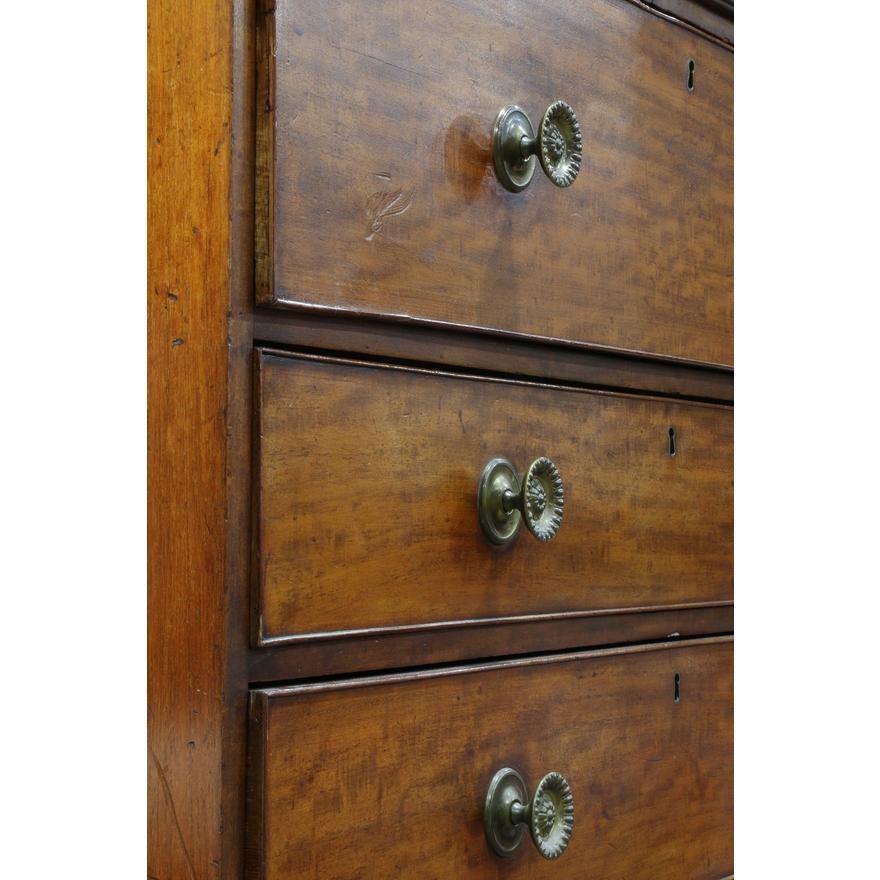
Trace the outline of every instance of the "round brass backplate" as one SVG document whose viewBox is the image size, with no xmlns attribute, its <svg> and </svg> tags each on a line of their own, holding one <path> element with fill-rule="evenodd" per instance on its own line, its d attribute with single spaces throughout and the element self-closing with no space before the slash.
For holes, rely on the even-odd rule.
<svg viewBox="0 0 880 880">
<path fill-rule="evenodd" d="M 533 125 L 524 111 L 517 105 L 508 105 L 499 112 L 493 128 L 492 145 L 493 160 L 498 178 L 504 187 L 513 192 L 520 192 L 528 186 L 535 172 L 537 161 L 533 154 L 523 159 L 522 150 L 523 137 L 533 141 L 535 137 Z"/>
<path fill-rule="evenodd" d="M 483 470 L 478 484 L 477 501 L 480 524 L 485 535 L 490 542 L 497 545 L 507 545 L 516 538 L 522 519 L 520 511 L 516 509 L 504 510 L 504 493 L 508 490 L 518 496 L 520 492 L 520 481 L 511 462 L 503 458 L 492 458 Z"/>
<path fill-rule="evenodd" d="M 525 824 L 514 824 L 511 818 L 511 807 L 513 803 L 528 804 L 528 796 L 524 780 L 518 772 L 511 768 L 502 768 L 493 776 L 487 791 L 484 812 L 484 824 L 487 839 L 494 852 L 503 857 L 508 857 L 512 855 L 521 842 L 525 829 Z"/>
</svg>

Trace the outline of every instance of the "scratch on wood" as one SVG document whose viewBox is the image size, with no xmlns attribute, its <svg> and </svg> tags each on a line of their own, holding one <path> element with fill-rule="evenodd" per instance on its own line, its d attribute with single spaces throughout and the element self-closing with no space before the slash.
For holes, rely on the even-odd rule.
<svg viewBox="0 0 880 880">
<path fill-rule="evenodd" d="M 330 45 L 334 48 L 343 50 L 360 56 L 373 61 L 383 64 L 403 72 L 425 79 L 432 79 L 418 71 L 370 54 L 347 46 L 337 46 L 331 43 Z"/>
<path fill-rule="evenodd" d="M 386 219 L 391 216 L 400 215 L 408 210 L 412 202 L 412 193 L 407 193 L 400 189 L 396 189 L 389 191 L 381 191 L 375 192 L 368 198 L 365 211 L 368 221 L 368 233 L 365 237 L 365 241 L 371 241 L 375 235 L 381 232 Z"/>
<path fill-rule="evenodd" d="M 197 876 L 194 865 L 186 844 L 185 839 L 178 818 L 173 798 L 167 778 L 163 769 L 153 749 L 149 748 L 150 755 L 158 774 L 164 795 L 172 817 L 175 829 L 189 869 L 190 876 L 193 880 L 197 880 Z"/>
</svg>

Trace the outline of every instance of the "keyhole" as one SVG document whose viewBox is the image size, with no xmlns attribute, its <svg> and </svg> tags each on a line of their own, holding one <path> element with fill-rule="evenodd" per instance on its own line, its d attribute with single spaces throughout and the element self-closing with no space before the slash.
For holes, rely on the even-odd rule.
<svg viewBox="0 0 880 880">
<path fill-rule="evenodd" d="M 692 92 L 694 89 L 695 67 L 695 63 L 694 59 L 689 59 L 688 64 L 687 89 Z"/>
<path fill-rule="evenodd" d="M 674 427 L 670 426 L 668 429 L 668 453 L 670 457 L 675 457 L 677 451 L 676 448 L 676 432 Z"/>
<path fill-rule="evenodd" d="M 679 704 L 680 700 L 680 674 L 675 672 L 674 679 L 674 702 Z"/>
</svg>

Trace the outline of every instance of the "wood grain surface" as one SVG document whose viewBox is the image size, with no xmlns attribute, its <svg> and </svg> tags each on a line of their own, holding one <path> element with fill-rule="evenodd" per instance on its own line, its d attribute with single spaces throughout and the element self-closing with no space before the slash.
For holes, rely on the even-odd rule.
<svg viewBox="0 0 880 880">
<path fill-rule="evenodd" d="M 733 3 L 727 3 L 722 0 L 710 0 L 703 2 L 692 0 L 646 0 L 646 4 L 662 13 L 670 15 L 677 21 L 688 23 L 733 45 L 734 39 Z"/>
<path fill-rule="evenodd" d="M 338 877 L 550 876 L 527 849 L 509 864 L 489 861 L 473 821 L 491 758 L 518 764 L 532 784 L 557 754 L 577 778 L 580 832 L 554 876 L 601 876 L 704 877 L 730 874 L 729 677 L 726 645 L 664 647 L 639 660 L 632 651 L 488 664 L 471 673 L 444 669 L 272 689 L 266 683 L 647 640 L 685 639 L 731 629 L 731 408 L 723 406 L 395 369 L 266 352 L 252 402 L 255 239 L 261 298 L 304 308 L 259 310 L 256 339 L 466 370 L 732 401 L 729 268 L 731 53 L 624 0 L 549 3 L 358 3 L 283 2 L 262 22 L 261 50 L 254 46 L 258 0 L 190 4 L 151 0 L 148 5 L 149 648 L 148 873 L 149 880 L 235 880 L 243 875 L 247 724 L 252 752 L 249 875 Z M 500 191 L 487 165 L 487 130 L 500 103 L 519 100 L 534 117 L 556 96 L 576 103 L 588 133 L 584 177 L 566 193 L 539 178 L 521 198 Z M 560 459 L 571 505 L 558 540 L 543 548 L 524 533 L 512 554 L 495 554 L 481 541 L 473 501 L 477 473 L 488 454 L 508 454 L 520 467 L 542 451 Z M 421 790 L 423 781 L 438 780 L 445 824 L 432 839 Z M 699 89 L 681 93 L 682 53 L 697 58 Z M 262 609 L 272 646 L 247 648 Z M 673 669 L 682 673 L 685 698 L 668 717 Z M 450 797 L 449 773 L 470 800 L 464 818 Z M 397 188 L 413 193 L 404 211 L 382 209 Z M 677 427 L 679 455 L 666 456 L 667 424 Z M 368 627 L 348 638 L 309 638 L 352 626 Z M 271 740 L 256 720 L 272 705 Z M 258 688 L 248 719 L 248 683 Z M 271 233 L 279 250 L 267 264 Z"/>
<path fill-rule="evenodd" d="M 598 388 L 640 391 L 733 403 L 734 379 L 732 368 L 704 368 L 658 358 L 635 358 L 607 350 L 597 351 L 572 346 L 543 344 L 523 338 L 501 337 L 483 333 L 452 333 L 448 329 L 420 326 L 417 333 L 409 324 L 342 314 L 261 307 L 254 314 L 254 338 L 257 344 L 308 348 L 387 359 L 505 374 L 515 376 L 576 383 Z"/>
<path fill-rule="evenodd" d="M 267 642 L 340 631 L 445 625 L 604 609 L 732 600 L 732 411 L 727 407 L 619 395 L 265 352 L 259 354 L 257 515 L 258 639 Z M 487 543 L 480 530 L 476 507 L 476 483 L 487 460 L 507 456 L 520 471 L 541 454 L 551 457 L 563 473 L 567 509 L 559 535 L 546 545 L 535 540 L 523 529 L 514 547 L 501 552 Z M 676 456 L 669 457 L 669 427 L 676 430 Z"/>
<path fill-rule="evenodd" d="M 298 877 L 326 880 L 384 880 L 389 877 L 450 878 L 594 878 L 598 880 L 714 880 L 732 874 L 733 762 L 732 642 L 725 639 L 686 645 L 579 654 L 420 674 L 255 691 L 251 705 L 250 878 L 269 880 Z M 530 788 L 550 769 L 564 773 L 572 788 L 575 808 L 573 836 L 567 851 L 555 862 L 541 859 L 527 836 L 512 858 L 504 860 L 491 853 L 484 836 L 481 807 L 493 772 L 506 765 L 520 770 Z M 679 702 L 674 701 L 674 675 L 680 675 Z"/>
<path fill-rule="evenodd" d="M 428 666 L 432 664 L 482 660 L 540 652 L 612 646 L 629 643 L 666 642 L 703 636 L 731 634 L 734 630 L 734 606 L 729 602 L 704 606 L 644 608 L 491 625 L 462 627 L 454 630 L 425 630 L 273 645 L 254 649 L 250 652 L 249 675 L 251 681 L 262 684 L 363 672 Z"/>
<path fill-rule="evenodd" d="M 732 55 L 730 50 L 624 0 L 461 0 L 341 3 L 271 0 L 262 18 L 257 124 L 257 293 L 259 302 L 380 314 L 661 354 L 713 364 L 732 364 Z M 489 138 L 496 112 L 505 104 L 520 103 L 536 124 L 545 108 L 557 97 L 571 102 L 583 124 L 584 160 L 580 177 L 568 190 L 555 189 L 539 170 L 526 192 L 510 194 L 494 179 Z M 687 64 L 692 57 L 698 66 L 697 87 L 687 91 Z"/>
<path fill-rule="evenodd" d="M 246 136 L 253 124 L 253 8 L 249 1 L 189 3 L 153 0 L 148 3 L 148 741 L 148 877 L 154 880 L 201 880 L 242 877 L 247 715 L 247 587 L 249 500 L 252 273 L 253 139 Z"/>
</svg>

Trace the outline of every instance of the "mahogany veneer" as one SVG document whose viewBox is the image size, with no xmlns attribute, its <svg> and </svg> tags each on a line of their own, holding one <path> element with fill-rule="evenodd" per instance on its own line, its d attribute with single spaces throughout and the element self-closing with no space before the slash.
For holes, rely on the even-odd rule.
<svg viewBox="0 0 880 880">
<path fill-rule="evenodd" d="M 716 880 L 732 872 L 732 646 L 727 639 L 700 643 L 578 654 L 421 673 L 257 690 L 251 701 L 251 877 L 261 880 L 306 877 L 358 880 L 365 877 L 409 877 L 528 878 L 628 880 Z M 508 862 L 488 853 L 481 817 L 487 785 L 495 771 L 507 765 L 520 770 L 530 786 L 551 769 L 561 772 L 571 781 L 575 812 L 574 831 L 568 850 L 556 861 L 544 861 L 527 839 Z"/>
<path fill-rule="evenodd" d="M 332 633 L 419 627 L 640 606 L 684 605 L 728 601 L 732 598 L 732 412 L 729 407 L 645 398 L 262 351 L 258 353 L 258 575 L 257 641 L 267 643 Z M 475 487 L 485 462 L 500 454 L 522 469 L 540 455 L 551 455 L 563 474 L 567 507 L 558 537 L 544 545 L 522 532 L 514 547 L 498 550 L 489 545 L 479 529 Z M 674 431 L 674 455 L 670 455 L 670 430 Z"/>
<path fill-rule="evenodd" d="M 484 0 L 417 1 L 219 0 L 198 4 L 149 0 L 149 290 L 149 865 L 150 880 L 342 878 L 729 878 L 732 872 L 732 3 L 727 0 Z M 511 860 L 499 859 L 484 838 L 480 805 L 491 774 L 506 763 L 522 770 L 531 786 L 551 768 L 567 774 L 577 802 L 574 837 L 558 862 L 544 862 L 527 840 Z M 517 101 L 535 120 L 555 97 L 571 101 L 583 122 L 584 167 L 573 187 L 557 191 L 539 171 L 529 189 L 515 196 L 497 183 L 489 153 L 490 124 L 501 105 Z M 486 459 L 506 455 L 521 470 L 539 454 L 556 459 L 565 480 L 567 506 L 560 534 L 543 546 L 523 532 L 514 548 L 502 553 L 485 543 L 476 518 L 476 480 Z"/>
<path fill-rule="evenodd" d="M 393 316 L 649 352 L 716 364 L 732 364 L 732 56 L 730 50 L 622 0 L 430 0 L 393 4 L 380 0 L 351 3 L 266 1 L 260 24 L 257 178 L 257 295 L 260 303 Z M 584 161 L 580 177 L 568 190 L 555 189 L 540 172 L 525 192 L 511 194 L 500 186 L 492 169 L 490 136 L 495 115 L 507 103 L 521 104 L 535 123 L 557 97 L 572 103 L 583 125 Z M 697 65 L 698 88 L 687 90 L 689 60 Z"/>
</svg>

